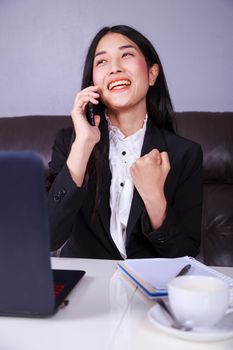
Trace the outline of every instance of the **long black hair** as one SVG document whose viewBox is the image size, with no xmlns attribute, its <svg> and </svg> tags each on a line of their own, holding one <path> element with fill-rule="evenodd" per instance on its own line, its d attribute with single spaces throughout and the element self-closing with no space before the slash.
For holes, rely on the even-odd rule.
<svg viewBox="0 0 233 350">
<path fill-rule="evenodd" d="M 158 64 L 159 68 L 159 73 L 154 85 L 149 87 L 146 98 L 146 102 L 148 118 L 151 118 L 159 128 L 163 128 L 168 130 L 174 132 L 173 119 L 173 108 L 163 68 L 158 55 L 155 49 L 149 40 L 143 35 L 135 29 L 125 25 L 117 25 L 112 27 L 104 27 L 96 34 L 89 47 L 84 66 L 81 89 L 83 89 L 91 85 L 93 78 L 93 63 L 97 46 L 100 40 L 108 33 L 116 33 L 121 34 L 127 37 L 138 46 L 145 58 L 148 68 L 152 67 L 154 64 Z M 90 157 L 87 169 L 88 173 L 94 176 L 96 184 L 96 198 L 93 212 L 94 214 L 99 202 L 101 195 L 101 187 L 102 177 L 101 175 L 103 158 L 108 154 L 108 135 L 106 135 L 106 122 L 104 115 L 105 107 L 101 101 L 99 104 L 99 114 L 102 116 L 100 124 L 101 138 L 99 143 L 97 143 Z"/>
</svg>

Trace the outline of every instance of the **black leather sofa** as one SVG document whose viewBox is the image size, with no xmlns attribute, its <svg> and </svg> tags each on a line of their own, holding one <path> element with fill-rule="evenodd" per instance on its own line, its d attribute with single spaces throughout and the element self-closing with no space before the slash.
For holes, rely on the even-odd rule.
<svg viewBox="0 0 233 350">
<path fill-rule="evenodd" d="M 208 265 L 225 266 L 233 266 L 233 112 L 216 113 L 208 112 L 175 112 L 177 128 L 177 133 L 201 144 L 204 154 L 204 194 L 201 251 L 198 258 Z M 37 152 L 42 157 L 46 172 L 51 155 L 53 142 L 56 134 L 60 128 L 69 126 L 72 124 L 70 116 L 23 116 L 17 117 L 0 118 L 0 150 L 31 150 Z"/>
</svg>

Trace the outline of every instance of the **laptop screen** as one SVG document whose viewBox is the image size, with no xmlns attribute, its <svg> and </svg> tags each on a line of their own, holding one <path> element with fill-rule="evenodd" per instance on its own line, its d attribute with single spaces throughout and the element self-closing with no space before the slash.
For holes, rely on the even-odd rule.
<svg viewBox="0 0 233 350">
<path fill-rule="evenodd" d="M 65 280 L 61 273 L 57 280 L 58 284 L 54 293 L 54 274 L 51 269 L 50 256 L 50 243 L 46 193 L 45 188 L 44 167 L 41 159 L 35 154 L 31 152 L 0 152 L 0 216 L 0 273 L 1 285 L 0 314 L 19 315 L 29 316 L 32 315 L 51 315 L 55 310 L 59 302 L 54 300 L 57 293 L 60 304 L 67 293 L 67 277 Z M 78 276 L 76 273 L 76 283 L 83 276 L 84 272 L 79 271 Z M 68 290 L 72 289 L 75 284 L 73 279 Z"/>
</svg>

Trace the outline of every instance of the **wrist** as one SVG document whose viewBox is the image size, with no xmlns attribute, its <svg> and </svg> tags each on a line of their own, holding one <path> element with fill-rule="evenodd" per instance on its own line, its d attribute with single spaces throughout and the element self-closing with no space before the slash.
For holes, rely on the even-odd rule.
<svg viewBox="0 0 233 350">
<path fill-rule="evenodd" d="M 77 138 L 76 138 L 73 143 L 71 149 L 75 150 L 75 152 L 86 154 L 91 153 L 96 143 L 92 138 L 88 137 L 84 137 L 80 138 L 81 137 Z"/>
<path fill-rule="evenodd" d="M 154 230 L 158 229 L 163 223 L 166 217 L 167 209 L 167 202 L 165 197 L 164 194 L 157 194 L 150 198 L 145 199 L 144 202 L 150 221 L 151 225 Z"/>
<path fill-rule="evenodd" d="M 150 195 L 144 196 L 143 200 L 145 204 L 146 205 L 150 206 L 154 206 L 157 202 L 158 204 L 159 202 L 162 207 L 166 207 L 167 202 L 163 190 L 162 192 L 158 191 L 154 192 L 149 194 Z"/>
<path fill-rule="evenodd" d="M 82 186 L 86 171 L 88 161 L 92 152 L 93 148 L 89 145 L 81 144 L 83 143 L 74 142 L 72 145 L 71 150 L 66 163 L 72 178 L 78 187 Z"/>
</svg>

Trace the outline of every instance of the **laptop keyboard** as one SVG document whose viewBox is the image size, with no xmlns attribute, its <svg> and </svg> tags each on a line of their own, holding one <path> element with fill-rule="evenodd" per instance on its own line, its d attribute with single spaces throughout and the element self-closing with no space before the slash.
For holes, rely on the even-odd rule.
<svg viewBox="0 0 233 350">
<path fill-rule="evenodd" d="M 61 283 L 55 283 L 54 286 L 54 291 L 56 299 L 58 297 L 59 297 L 60 294 L 63 290 L 65 286 L 65 284 Z"/>
</svg>

